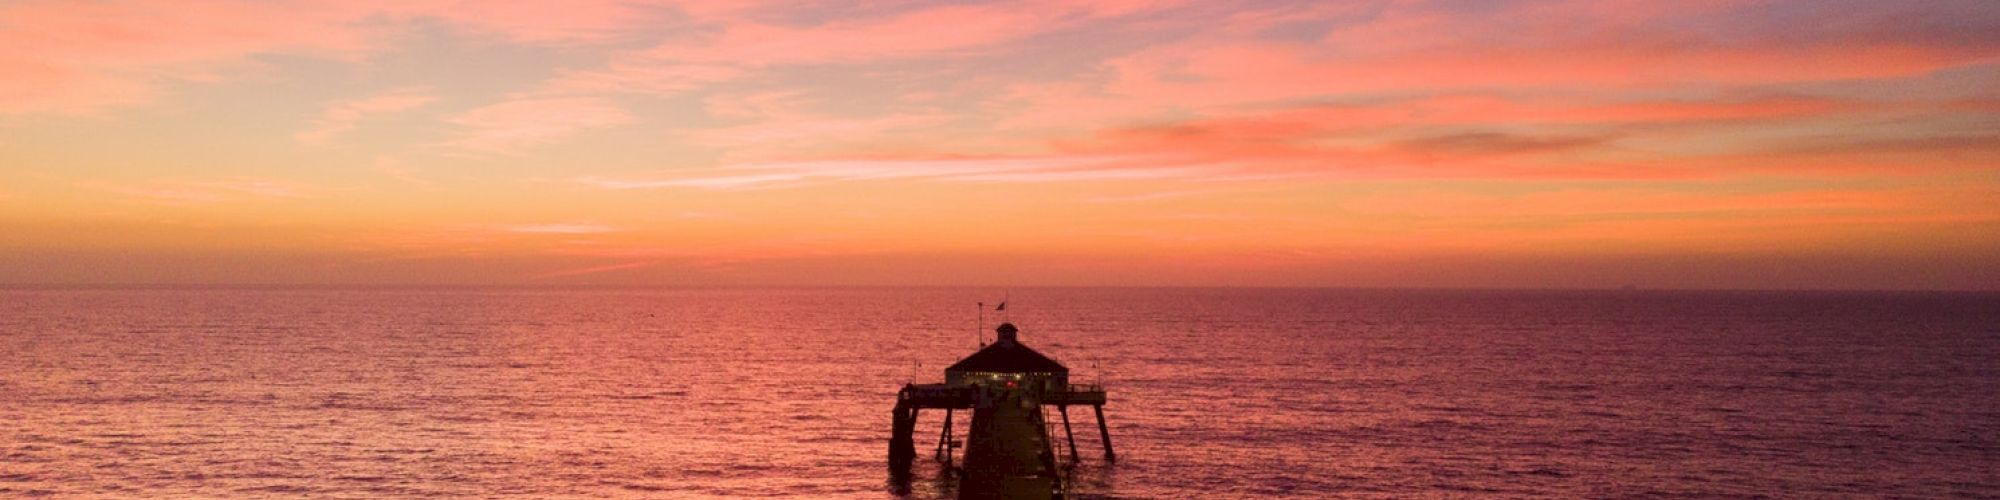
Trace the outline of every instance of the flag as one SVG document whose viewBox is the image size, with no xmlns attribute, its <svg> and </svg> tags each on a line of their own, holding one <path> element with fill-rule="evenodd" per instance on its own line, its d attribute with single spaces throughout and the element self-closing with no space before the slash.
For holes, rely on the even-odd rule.
<svg viewBox="0 0 2000 500">
<path fill-rule="evenodd" d="M 1002 302 L 998 304 L 995 310 L 998 311 L 1004 311 L 1006 306 L 1006 301 L 1002 301 Z"/>
</svg>

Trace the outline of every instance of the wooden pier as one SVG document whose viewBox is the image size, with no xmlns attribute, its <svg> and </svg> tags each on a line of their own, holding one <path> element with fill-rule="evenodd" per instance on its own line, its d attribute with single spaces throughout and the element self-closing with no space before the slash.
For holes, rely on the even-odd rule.
<svg viewBox="0 0 2000 500">
<path fill-rule="evenodd" d="M 945 410 L 934 457 L 948 469 L 963 473 L 959 498 L 1060 498 L 1064 489 L 1062 473 L 1080 460 L 1068 412 L 1070 406 L 1090 406 L 1096 418 L 1105 461 L 1115 463 L 1116 457 L 1103 409 L 1109 398 L 1102 385 L 1068 384 L 1068 368 L 1019 343 L 1014 325 L 1001 324 L 997 341 L 946 369 L 946 383 L 905 385 L 897 394 L 888 456 L 892 477 L 906 480 L 916 453 L 914 437 L 924 409 Z M 953 414 L 962 410 L 972 411 L 972 428 L 967 430 L 964 468 L 954 465 L 960 430 L 954 428 Z M 1062 441 L 1058 442 L 1047 410 L 1053 408 L 1060 417 Z M 1066 454 L 1056 454 L 1057 446 L 1066 449 Z"/>
<path fill-rule="evenodd" d="M 981 389 L 976 386 L 953 386 L 946 384 L 910 384 L 899 391 L 897 403 L 893 411 L 895 422 L 889 455 L 892 467 L 907 471 L 910 461 L 915 458 L 914 435 L 922 409 L 945 410 L 936 455 L 937 460 L 949 463 L 952 459 L 951 448 L 956 438 L 952 417 L 955 411 L 973 409 Z M 1078 456 L 1068 411 L 1069 406 L 1091 406 L 1097 422 L 1104 459 L 1115 462 L 1116 458 L 1102 408 L 1107 402 L 1106 392 L 1100 385 L 1072 385 L 1065 390 L 1042 393 L 1038 399 L 1040 406 L 1055 407 L 1061 416 L 1063 435 L 1068 444 L 1070 458 L 1073 463 Z"/>
</svg>

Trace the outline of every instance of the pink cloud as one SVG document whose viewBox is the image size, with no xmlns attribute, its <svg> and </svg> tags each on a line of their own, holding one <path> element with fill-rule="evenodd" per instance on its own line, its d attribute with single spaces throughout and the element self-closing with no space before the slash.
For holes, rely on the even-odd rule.
<svg viewBox="0 0 2000 500">
<path fill-rule="evenodd" d="M 368 48 L 364 31 L 348 29 L 326 29 L 317 9 L 262 2 L 225 2 L 199 7 L 180 2 L 142 0 L 116 3 L 96 2 L 28 1 L 0 4 L 0 73 L 9 76 L 0 80 L 0 113 L 86 113 L 110 106 L 139 103 L 153 98 L 161 83 L 202 79 L 229 68 L 249 64 L 251 55 L 284 51 L 338 57 L 353 55 Z"/>
<path fill-rule="evenodd" d="M 1040 31 L 1064 13 L 1005 4 L 953 5 L 917 9 L 879 19 L 834 21 L 807 27 L 797 27 L 741 22 L 727 23 L 722 34 L 712 39 L 666 44 L 652 50 L 648 55 L 665 60 L 749 65 L 853 63 L 932 56 L 964 51 L 1026 36 Z"/>
<path fill-rule="evenodd" d="M 655 94 L 676 94 L 725 82 L 748 79 L 775 67 L 874 64 L 922 60 L 950 59 L 1021 47 L 1010 45 L 1039 34 L 1170 7 L 1177 3 L 1152 0 L 1105 2 L 1050 0 L 1020 3 L 918 5 L 877 15 L 836 16 L 805 21 L 789 15 L 798 4 L 779 2 L 704 3 L 680 6 L 701 29 L 689 29 L 647 50 L 615 57 L 602 68 L 568 71 L 538 87 L 533 93 L 555 95 L 613 92 Z"/>
<path fill-rule="evenodd" d="M 1752 85 L 1913 76 L 1948 67 L 1982 61 L 1982 54 L 1945 47 L 1901 46 L 1839 47 L 1764 50 L 1727 48 L 1676 49 L 1584 45 L 1548 50 L 1512 50 L 1463 47 L 1423 54 L 1396 54 L 1356 59 L 1321 55 L 1321 49 L 1281 44 L 1247 43 L 1234 45 L 1161 48 L 1111 62 L 1118 77 L 1104 86 L 1105 93 L 1116 98 L 1194 110 L 1352 94 L 1386 93 L 1498 91 L 1521 89 L 1589 91 L 1675 87 L 1681 85 Z"/>
<path fill-rule="evenodd" d="M 734 80 L 749 73 L 743 68 L 722 64 L 692 64 L 653 60 L 645 58 L 626 58 L 609 64 L 603 68 L 588 70 L 569 70 L 540 85 L 527 94 L 562 96 L 566 95 L 623 93 L 665 95 L 682 93 L 716 83 Z"/>
<path fill-rule="evenodd" d="M 1386 3 L 1377 7 L 1327 6 L 1284 12 L 1249 9 L 1216 18 L 1193 35 L 1101 61 L 1097 70 L 1067 81 L 1016 82 L 1006 96 L 1019 105 L 1002 125 L 1014 128 L 1113 126 L 1176 116 L 1239 112 L 1247 107 L 1325 99 L 1435 94 L 1508 95 L 1590 100 L 1618 94 L 1683 89 L 1699 90 L 1920 76 L 1941 70 L 2000 60 L 2000 40 L 1963 36 L 1981 29 L 1978 3 L 1959 2 L 1930 5 L 1867 3 L 1823 6 L 1764 2 L 1712 1 L 1667 4 L 1639 2 L 1490 2 L 1474 4 L 1415 1 Z M 1285 23 L 1328 26 L 1317 40 L 1271 39 L 1262 30 Z M 1808 13 L 1827 22 L 1802 26 L 1759 25 L 1760 18 L 1783 18 L 1765 10 Z"/>
<path fill-rule="evenodd" d="M 537 44 L 591 44 L 613 42 L 632 35 L 639 30 L 659 25 L 669 17 L 662 8 L 631 0 L 567 0 L 559 2 L 493 2 L 462 0 L 407 1 L 376 1 L 370 6 L 389 16 L 405 19 L 433 19 L 477 33 L 491 34 L 514 42 Z"/>
<path fill-rule="evenodd" d="M 91 113 L 109 107 L 139 104 L 154 100 L 167 85 L 227 78 L 257 66 L 256 56 L 277 54 L 302 55 L 349 61 L 386 49 L 387 34 L 420 21 L 434 21 L 515 43 L 590 43 L 610 41 L 654 20 L 638 6 L 615 0 L 551 3 L 532 2 L 496 4 L 453 1 L 377 2 L 276 2 L 223 0 L 194 3 L 158 0 L 87 2 L 30 0 L 0 3 L 0 75 L 0 113 Z"/>
</svg>

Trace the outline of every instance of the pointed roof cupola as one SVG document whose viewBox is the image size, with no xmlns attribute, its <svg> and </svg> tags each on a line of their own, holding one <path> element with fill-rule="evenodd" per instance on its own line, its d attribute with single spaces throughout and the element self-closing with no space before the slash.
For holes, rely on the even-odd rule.
<svg viewBox="0 0 2000 500">
<path fill-rule="evenodd" d="M 1034 373 L 1068 373 L 1066 367 L 1019 342 L 1017 328 L 1010 323 L 1003 323 L 996 329 L 997 341 L 945 369 L 947 374 L 955 372 Z"/>
</svg>

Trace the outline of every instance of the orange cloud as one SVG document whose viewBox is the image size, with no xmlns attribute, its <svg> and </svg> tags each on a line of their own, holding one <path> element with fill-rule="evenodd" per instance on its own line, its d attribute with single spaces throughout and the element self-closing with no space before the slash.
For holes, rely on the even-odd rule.
<svg viewBox="0 0 2000 500">
<path fill-rule="evenodd" d="M 1145 158 L 1101 156 L 1049 156 L 1009 158 L 954 158 L 818 161 L 737 165 L 705 170 L 697 174 L 652 179 L 578 178 L 577 182 L 594 187 L 612 190 L 669 188 L 741 189 L 807 185 L 818 182 L 898 180 L 909 179 L 968 182 L 1045 182 L 1061 180 L 1091 180 L 1182 176 L 1191 172 L 1185 169 L 1133 169 L 1134 165 L 1144 164 Z"/>
<path fill-rule="evenodd" d="M 555 224 L 541 224 L 510 226 L 504 229 L 510 232 L 538 234 L 596 234 L 613 232 L 618 230 L 614 227 L 598 224 L 576 223 L 559 223 Z"/>
<path fill-rule="evenodd" d="M 201 205 L 240 201 L 303 198 L 312 188 L 288 181 L 264 179 L 238 178 L 237 179 L 194 181 L 162 181 L 138 183 L 114 182 L 80 182 L 77 187 L 119 195 L 133 201 L 171 205 Z"/>
<path fill-rule="evenodd" d="M 1933 171 L 1977 169 L 1991 164 L 2000 139 L 1974 131 L 1923 133 L 1920 138 L 1898 137 L 1905 132 L 1836 126 L 1845 122 L 1907 116 L 1916 109 L 1938 117 L 1940 126 L 1955 127 L 1946 117 L 1977 110 L 1964 104 L 1856 102 L 1816 98 L 1777 97 L 1718 101 L 1596 101 L 1576 99 L 1505 99 L 1491 96 L 1456 95 L 1350 104 L 1310 105 L 1226 116 L 1105 129 L 1053 141 L 1055 149 L 1076 154 L 1109 155 L 1149 154 L 1166 164 L 1223 166 L 1216 173 L 1300 174 L 1328 178 L 1465 178 L 1535 180 L 1566 179 L 1656 179 L 1787 174 L 1891 172 L 1915 168 Z M 1822 135 L 1768 137 L 1750 141 L 1737 138 L 1745 130 L 1827 128 Z"/>
<path fill-rule="evenodd" d="M 1451 191 L 1433 191 L 1357 197 L 1345 201 L 1341 206 L 1353 212 L 1374 215 L 1416 215 L 1428 217 L 1459 217 L 1482 218 L 1562 216 L 1600 216 L 1610 214 L 1682 214 L 1759 211 L 1838 210 L 1868 212 L 1908 207 L 1919 201 L 1909 194 L 1878 191 L 1811 191 L 1760 193 L 1716 193 L 1633 188 L 1585 190 L 1572 188 L 1563 190 L 1528 193 L 1514 196 L 1483 195 Z"/>
</svg>

